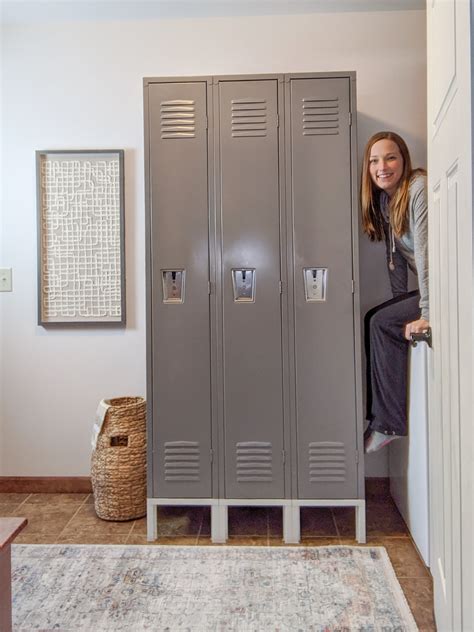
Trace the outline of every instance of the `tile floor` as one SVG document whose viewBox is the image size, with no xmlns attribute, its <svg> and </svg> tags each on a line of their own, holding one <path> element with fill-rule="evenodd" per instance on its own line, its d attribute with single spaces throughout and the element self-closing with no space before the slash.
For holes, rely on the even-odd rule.
<svg viewBox="0 0 474 632">
<path fill-rule="evenodd" d="M 146 544 L 146 518 L 124 522 L 107 522 L 96 517 L 92 494 L 0 493 L 0 516 L 27 517 L 28 525 L 15 541 L 19 543 L 138 544 Z M 380 545 L 386 547 L 396 573 L 420 630 L 424 632 L 436 630 L 433 614 L 432 580 L 411 539 L 405 524 L 387 491 L 376 490 L 367 496 L 367 533 L 368 545 Z M 243 545 L 282 546 L 282 508 L 239 508 L 229 508 L 229 545 Z M 302 508 L 301 513 L 302 546 L 318 546 L 336 544 L 355 544 L 354 510 L 350 508 Z M 159 544 L 210 545 L 210 512 L 209 508 L 167 507 L 159 509 Z"/>
</svg>

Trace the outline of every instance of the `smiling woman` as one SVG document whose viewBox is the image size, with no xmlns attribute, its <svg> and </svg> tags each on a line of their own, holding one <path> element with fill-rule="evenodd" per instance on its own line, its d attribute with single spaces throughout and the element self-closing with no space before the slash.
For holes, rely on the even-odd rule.
<svg viewBox="0 0 474 632">
<path fill-rule="evenodd" d="M 412 334 L 426 331 L 429 327 L 428 264 L 428 229 L 426 173 L 423 169 L 413 169 L 408 148 L 404 140 L 393 132 L 380 132 L 371 137 L 365 148 L 362 171 L 361 200 L 363 228 L 371 241 L 386 241 L 387 262 L 393 298 L 369 311 L 365 320 L 365 341 L 367 357 L 367 418 L 369 425 L 366 432 L 365 449 L 367 453 L 374 452 L 399 437 L 407 435 L 407 373 L 408 341 Z M 418 276 L 419 291 L 408 292 L 408 267 Z"/>
</svg>

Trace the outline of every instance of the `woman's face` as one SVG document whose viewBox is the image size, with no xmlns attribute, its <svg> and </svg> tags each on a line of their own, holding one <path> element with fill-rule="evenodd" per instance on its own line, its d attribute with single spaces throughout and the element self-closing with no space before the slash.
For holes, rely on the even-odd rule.
<svg viewBox="0 0 474 632">
<path fill-rule="evenodd" d="M 391 197 L 395 192 L 403 174 L 404 162 L 398 146 L 394 141 L 387 139 L 381 139 L 373 144 L 370 151 L 369 160 L 369 168 L 371 179 L 377 187 L 383 190 Z"/>
</svg>

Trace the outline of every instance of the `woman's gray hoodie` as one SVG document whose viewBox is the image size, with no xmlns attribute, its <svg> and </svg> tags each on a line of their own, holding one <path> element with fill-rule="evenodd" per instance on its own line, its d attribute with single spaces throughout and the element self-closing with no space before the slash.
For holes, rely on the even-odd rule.
<svg viewBox="0 0 474 632">
<path fill-rule="evenodd" d="M 382 192 L 380 199 L 380 207 L 385 221 L 384 226 L 386 242 L 387 262 L 392 291 L 394 298 L 408 291 L 408 275 L 407 266 L 417 275 L 420 294 L 420 303 L 421 317 L 429 321 L 428 249 L 428 216 L 427 193 L 427 177 L 423 174 L 415 175 L 409 185 L 409 201 L 408 205 L 409 227 L 401 238 L 393 237 L 388 222 L 388 207 L 389 199 L 386 193 Z"/>
</svg>

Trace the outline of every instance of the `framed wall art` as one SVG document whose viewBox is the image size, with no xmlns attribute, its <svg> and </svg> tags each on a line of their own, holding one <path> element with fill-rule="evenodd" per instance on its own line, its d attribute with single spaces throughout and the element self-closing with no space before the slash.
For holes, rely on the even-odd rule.
<svg viewBox="0 0 474 632">
<path fill-rule="evenodd" d="M 125 324 L 125 264 L 124 241 L 124 150 L 45 150 L 36 152 L 38 236 L 38 321 L 40 325 L 67 324 Z"/>
</svg>

